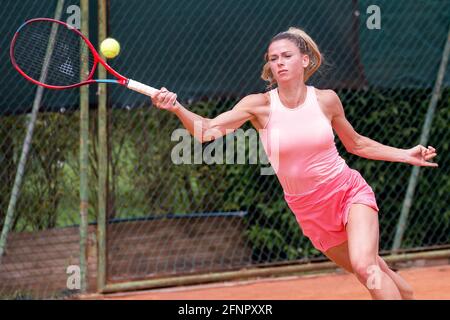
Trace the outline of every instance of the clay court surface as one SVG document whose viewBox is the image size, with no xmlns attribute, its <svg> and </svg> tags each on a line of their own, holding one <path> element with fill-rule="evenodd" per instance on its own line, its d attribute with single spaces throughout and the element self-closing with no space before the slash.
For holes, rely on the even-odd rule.
<svg viewBox="0 0 450 320">
<path fill-rule="evenodd" d="M 94 299 L 149 300 L 304 300 L 366 300 L 370 299 L 368 292 L 356 279 L 353 275 L 342 272 L 302 276 L 295 276 L 232 282 L 227 282 L 203 285 L 170 288 L 104 295 L 95 295 L 87 298 Z M 439 299 L 450 300 L 450 265 L 424 267 L 404 269 L 398 271 L 414 288 L 416 299 L 434 300 Z"/>
</svg>

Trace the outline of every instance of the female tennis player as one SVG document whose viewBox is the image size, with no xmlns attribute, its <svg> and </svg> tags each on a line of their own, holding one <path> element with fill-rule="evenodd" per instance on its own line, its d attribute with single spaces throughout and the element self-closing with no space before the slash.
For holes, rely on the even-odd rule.
<svg viewBox="0 0 450 320">
<path fill-rule="evenodd" d="M 430 162 L 437 154 L 435 148 L 418 145 L 410 149 L 399 149 L 381 144 L 357 133 L 346 118 L 340 99 L 333 90 L 321 90 L 304 84 L 321 65 L 322 57 L 317 45 L 303 30 L 292 28 L 271 38 L 265 57 L 266 61 L 261 77 L 275 88 L 265 93 L 247 95 L 230 110 L 210 119 L 195 114 L 178 103 L 176 94 L 162 87 L 151 100 L 157 108 L 168 110 L 176 114 L 188 131 L 201 142 L 210 141 L 233 131 L 249 120 L 259 132 L 266 152 L 271 163 L 277 157 L 278 163 L 276 173 L 284 192 L 284 197 L 295 216 L 304 234 L 311 240 L 313 245 L 335 263 L 353 274 L 368 290 L 373 299 L 413 299 L 413 289 L 400 275 L 393 271 L 379 255 L 379 231 L 378 208 L 374 192 L 358 171 L 350 168 L 337 152 L 334 140 L 333 128 L 348 152 L 369 159 L 408 163 L 417 166 L 438 167 L 437 163 Z M 276 130 L 279 138 L 277 150 L 272 150 L 270 142 Z"/>
</svg>

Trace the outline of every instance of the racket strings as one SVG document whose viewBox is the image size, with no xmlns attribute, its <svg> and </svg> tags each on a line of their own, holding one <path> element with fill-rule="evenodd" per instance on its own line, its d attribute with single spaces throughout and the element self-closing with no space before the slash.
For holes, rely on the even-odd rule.
<svg viewBox="0 0 450 320">
<path fill-rule="evenodd" d="M 79 83 L 88 79 L 89 74 L 94 66 L 94 58 L 88 46 L 82 38 L 77 33 L 58 23 L 47 21 L 38 21 L 27 24 L 22 28 L 17 36 L 13 52 L 15 60 L 20 69 L 31 78 L 47 85 L 60 86 L 67 86 Z M 89 69 L 82 72 L 82 65 L 87 62 Z"/>
</svg>

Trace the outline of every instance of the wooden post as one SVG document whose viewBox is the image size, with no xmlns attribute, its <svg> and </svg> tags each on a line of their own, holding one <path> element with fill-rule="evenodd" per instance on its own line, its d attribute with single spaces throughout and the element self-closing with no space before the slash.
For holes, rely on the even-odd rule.
<svg viewBox="0 0 450 320">
<path fill-rule="evenodd" d="M 103 83 L 98 85 L 98 143 L 99 147 L 98 162 L 98 212 L 97 223 L 98 255 L 97 278 L 97 291 L 102 292 L 106 286 L 107 272 L 107 250 L 106 246 L 107 242 L 106 226 L 107 222 L 108 176 L 108 164 L 107 109 L 107 85 Z M 98 34 L 99 48 L 101 43 L 107 36 L 107 0 L 98 0 Z M 107 76 L 105 68 L 98 68 L 98 78 L 105 79 Z"/>
</svg>

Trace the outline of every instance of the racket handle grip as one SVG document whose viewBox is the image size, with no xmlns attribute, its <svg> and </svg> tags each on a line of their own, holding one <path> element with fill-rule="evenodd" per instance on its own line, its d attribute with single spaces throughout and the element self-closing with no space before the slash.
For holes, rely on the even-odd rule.
<svg viewBox="0 0 450 320">
<path fill-rule="evenodd" d="M 152 97 L 158 90 L 154 88 L 136 81 L 129 79 L 127 85 L 128 88 L 132 90 L 136 91 L 147 96 Z"/>
</svg>

